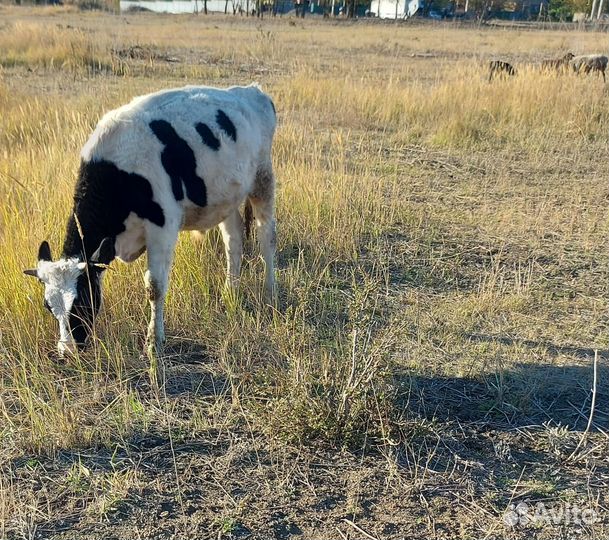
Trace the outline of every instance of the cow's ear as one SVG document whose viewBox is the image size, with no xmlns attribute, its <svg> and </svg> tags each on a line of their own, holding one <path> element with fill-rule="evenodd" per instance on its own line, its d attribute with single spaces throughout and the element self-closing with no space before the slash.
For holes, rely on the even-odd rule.
<svg viewBox="0 0 609 540">
<path fill-rule="evenodd" d="M 98 248 L 89 259 L 89 263 L 93 265 L 108 265 L 115 257 L 115 253 L 114 240 L 108 237 L 103 239 Z"/>
<path fill-rule="evenodd" d="M 25 275 L 29 275 L 38 278 L 38 276 L 37 269 L 26 269 L 22 271 Z"/>
<path fill-rule="evenodd" d="M 50 247 L 47 241 L 43 241 L 40 245 L 39 247 L 38 254 L 38 260 L 41 261 L 51 261 L 52 259 Z"/>
</svg>

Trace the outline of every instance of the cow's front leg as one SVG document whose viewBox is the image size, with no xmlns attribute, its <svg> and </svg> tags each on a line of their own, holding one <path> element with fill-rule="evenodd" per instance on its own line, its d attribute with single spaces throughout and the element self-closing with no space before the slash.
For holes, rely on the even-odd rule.
<svg viewBox="0 0 609 540">
<path fill-rule="evenodd" d="M 145 275 L 145 282 L 151 311 L 146 340 L 146 345 L 147 353 L 151 356 L 162 353 L 163 345 L 165 341 L 164 322 L 164 309 L 165 297 L 167 290 L 167 277 L 161 275 L 148 269 Z"/>
<path fill-rule="evenodd" d="M 151 361 L 162 354 L 165 340 L 164 323 L 164 307 L 168 286 L 168 282 L 177 236 L 177 231 L 173 235 L 165 231 L 150 235 L 147 241 L 148 261 L 148 268 L 145 274 L 145 281 L 151 312 L 146 341 L 146 350 Z"/>
</svg>

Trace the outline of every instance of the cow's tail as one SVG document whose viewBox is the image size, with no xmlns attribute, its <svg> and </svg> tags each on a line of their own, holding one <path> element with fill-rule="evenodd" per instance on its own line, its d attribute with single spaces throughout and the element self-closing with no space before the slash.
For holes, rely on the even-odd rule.
<svg viewBox="0 0 609 540">
<path fill-rule="evenodd" d="M 243 217 L 244 230 L 244 234 L 245 240 L 248 240 L 250 237 L 252 229 L 252 224 L 254 219 L 252 206 L 250 201 L 248 197 L 245 203 Z"/>
</svg>

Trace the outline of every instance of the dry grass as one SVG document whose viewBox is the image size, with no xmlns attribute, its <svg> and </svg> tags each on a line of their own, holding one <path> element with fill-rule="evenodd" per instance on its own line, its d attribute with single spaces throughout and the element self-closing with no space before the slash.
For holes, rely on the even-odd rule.
<svg viewBox="0 0 609 540">
<path fill-rule="evenodd" d="M 94 41 L 88 38 L 83 30 L 72 28 L 64 28 L 63 25 L 49 26 L 33 23 L 18 23 L 7 25 L 0 36 L 0 48 L 1 52 L 0 65 L 7 67 L 22 65 L 33 67 L 58 68 L 72 71 L 85 69 L 98 70 L 107 66 L 110 60 L 109 55 L 101 53 L 100 49 Z"/>
<path fill-rule="evenodd" d="M 588 416 L 591 349 L 608 349 L 608 187 L 609 99 L 600 79 L 545 75 L 523 63 L 564 51 L 600 51 L 607 43 L 603 34 L 377 25 L 343 25 L 246 20 L 63 13 L 60 28 L 47 24 L 58 17 L 45 12 L 3 8 L 5 31 L 0 36 L 0 243 L 0 454 L 5 461 L 0 478 L 0 535 L 78 537 L 78 531 L 132 538 L 131 521 L 152 538 L 168 523 L 184 537 L 237 537 L 244 531 L 287 538 L 298 528 L 310 537 L 350 530 L 346 517 L 382 538 L 415 537 L 555 537 L 557 526 L 506 530 L 501 516 L 511 501 L 567 502 L 596 509 L 600 520 L 585 533 L 606 535 L 606 437 L 596 431 L 576 462 L 565 463 Z M 40 285 L 23 277 L 44 237 L 58 253 L 78 163 L 78 152 L 102 112 L 146 91 L 186 83 L 230 84 L 260 80 L 273 95 L 281 118 L 273 156 L 280 184 L 278 196 L 280 308 L 271 314 L 260 307 L 261 262 L 249 256 L 240 299 L 222 302 L 223 256 L 218 235 L 212 231 L 201 245 L 182 237 L 172 275 L 167 318 L 170 338 L 166 388 L 158 394 L 148 387 L 141 351 L 147 311 L 142 282 L 145 261 L 114 267 L 105 280 L 105 306 L 93 351 L 62 363 L 52 353 L 56 328 L 43 309 Z M 508 53 L 520 72 L 514 79 L 486 83 L 485 60 Z M 602 377 L 595 428 L 607 427 L 606 378 Z M 275 515 L 293 503 L 305 517 Z M 137 45 L 145 55 L 117 54 Z M 205 492 L 192 490 L 202 480 Z"/>
</svg>

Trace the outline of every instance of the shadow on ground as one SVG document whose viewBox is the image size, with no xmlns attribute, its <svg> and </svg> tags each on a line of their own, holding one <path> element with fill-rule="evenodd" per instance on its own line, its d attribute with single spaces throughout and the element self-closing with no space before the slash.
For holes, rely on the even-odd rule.
<svg viewBox="0 0 609 540">
<path fill-rule="evenodd" d="M 549 342 L 526 340 L 500 336 L 474 334 L 467 337 L 473 341 L 517 345 L 546 350 L 550 357 L 566 355 L 582 361 L 581 365 L 563 365 L 520 363 L 514 364 L 502 371 L 492 372 L 477 378 L 460 377 L 429 376 L 405 372 L 396 374 L 396 380 L 401 390 L 401 405 L 410 411 L 425 418 L 464 423 L 485 424 L 494 429 L 511 429 L 545 424 L 566 426 L 575 431 L 581 431 L 585 429 L 589 419 L 593 393 L 595 349 L 567 346 L 558 346 Z M 592 429 L 607 429 L 609 422 L 609 350 L 597 350 L 597 367 L 596 398 Z"/>
</svg>

